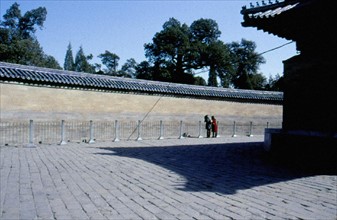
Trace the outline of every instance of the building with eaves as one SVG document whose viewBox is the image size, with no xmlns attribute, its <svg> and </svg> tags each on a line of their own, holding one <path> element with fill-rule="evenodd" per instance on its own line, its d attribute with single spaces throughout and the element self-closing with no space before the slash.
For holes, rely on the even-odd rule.
<svg viewBox="0 0 337 220">
<path fill-rule="evenodd" d="M 285 88 L 284 95 L 283 128 L 271 135 L 271 140 L 265 145 L 277 146 L 284 149 L 288 147 L 292 152 L 296 152 L 302 154 L 312 145 L 314 154 L 325 151 L 329 145 L 334 149 L 329 148 L 328 152 L 333 152 L 336 157 L 337 141 L 337 65 L 335 56 L 337 45 L 337 36 L 335 20 L 336 2 L 327 0 L 285 0 L 283 1 L 263 1 L 258 6 L 253 4 L 249 7 L 244 6 L 241 12 L 243 16 L 242 26 L 247 27 L 253 27 L 258 29 L 285 39 L 295 41 L 299 54 L 287 60 L 283 61 L 284 65 Z M 304 151 L 295 151 L 302 146 Z"/>
</svg>

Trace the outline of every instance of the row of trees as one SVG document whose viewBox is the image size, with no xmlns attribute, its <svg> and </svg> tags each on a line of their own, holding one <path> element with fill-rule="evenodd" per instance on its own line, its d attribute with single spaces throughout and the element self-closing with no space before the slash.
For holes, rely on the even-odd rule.
<svg viewBox="0 0 337 220">
<path fill-rule="evenodd" d="M 64 70 L 97 74 L 109 75 L 113 76 L 133 78 L 137 78 L 137 69 L 136 71 L 138 65 L 136 61 L 132 58 L 127 60 L 120 70 L 117 69 L 120 60 L 119 56 L 107 50 L 103 53 L 98 56 L 101 60 L 102 64 L 107 68 L 102 68 L 102 65 L 97 63 L 93 64 L 90 64 L 90 60 L 94 59 L 92 54 L 87 56 L 85 55 L 82 47 L 80 47 L 74 59 L 71 43 L 69 43 L 66 53 L 65 57 L 64 66 L 63 65 Z"/>
<path fill-rule="evenodd" d="M 257 73 L 260 64 L 265 62 L 263 57 L 255 52 L 256 46 L 254 42 L 242 39 L 240 43 L 234 42 L 226 44 L 219 39 L 221 33 L 216 22 L 211 19 L 200 19 L 195 21 L 189 26 L 181 23 L 176 19 L 172 17 L 169 21 L 165 22 L 161 31 L 154 35 L 153 42 L 145 45 L 145 54 L 150 63 L 145 65 L 151 68 L 146 69 L 144 77 L 155 80 L 168 80 L 174 82 L 180 82 L 190 84 L 195 84 L 196 79 L 195 75 L 202 70 L 207 70 L 209 75 L 207 84 L 210 86 L 218 86 L 218 77 L 221 81 L 221 86 L 226 87 L 231 87 L 246 89 L 262 89 L 265 79 L 262 74 Z"/>
<path fill-rule="evenodd" d="M 211 19 L 200 19 L 193 22 L 190 26 L 180 23 L 176 18 L 170 18 L 163 26 L 162 30 L 156 33 L 150 43 L 144 45 L 146 60 L 138 63 L 132 58 L 128 60 L 118 69 L 120 59 L 118 55 L 107 50 L 98 56 L 101 60 L 101 64 L 96 63 L 92 64 L 93 54 L 85 55 L 82 46 L 77 52 L 74 59 L 71 43 L 67 47 L 63 69 L 73 71 L 133 78 L 180 83 L 202 85 L 229 87 L 244 89 L 282 90 L 282 78 L 278 74 L 275 78 L 271 77 L 267 80 L 262 74 L 258 72 L 259 66 L 265 62 L 263 57 L 256 52 L 256 46 L 254 42 L 243 39 L 239 42 L 225 43 L 220 40 L 221 33 L 216 22 Z M 14 3 L 3 16 L 3 20 L 0 24 L 0 60 L 6 62 L 61 69 L 59 64 L 54 57 L 45 54 L 35 35 L 37 28 L 42 29 L 48 11 L 42 7 L 29 11 L 22 15 L 18 4 Z M 208 72 L 208 82 L 198 75 L 203 72 Z"/>
</svg>

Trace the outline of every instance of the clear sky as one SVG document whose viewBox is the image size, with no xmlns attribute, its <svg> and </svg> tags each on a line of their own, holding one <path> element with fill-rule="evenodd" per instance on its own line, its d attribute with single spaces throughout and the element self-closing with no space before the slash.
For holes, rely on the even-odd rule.
<svg viewBox="0 0 337 220">
<path fill-rule="evenodd" d="M 107 50 L 120 56 L 119 67 L 128 59 L 133 58 L 139 63 L 145 60 L 144 44 L 152 42 L 152 39 L 156 33 L 162 30 L 162 25 L 172 17 L 188 25 L 199 18 L 212 19 L 217 22 L 222 33 L 220 39 L 227 44 L 234 41 L 240 42 L 242 38 L 255 42 L 257 46 L 257 52 L 261 53 L 289 42 L 289 41 L 251 27 L 245 28 L 240 25 L 244 18 L 240 13 L 242 6 L 249 6 L 250 2 L 254 3 L 257 1 L 235 0 L 217 0 L 213 1 L 191 0 L 178 1 L 170 0 L 165 1 L 161 0 L 103 0 L 99 1 L 95 0 L 24 0 L 18 1 L 0 0 L 0 11 L 1 19 L 8 8 L 15 2 L 19 3 L 22 14 L 29 10 L 42 6 L 47 8 L 47 17 L 42 30 L 37 30 L 36 36 L 46 54 L 54 56 L 62 67 L 68 44 L 71 43 L 74 57 L 80 46 L 82 46 L 85 54 L 94 56 L 92 63 L 101 62 L 97 56 Z M 263 55 L 267 63 L 260 65 L 260 70 L 267 78 L 276 74 L 283 74 L 283 61 L 297 54 L 295 44 L 293 43 Z"/>
</svg>

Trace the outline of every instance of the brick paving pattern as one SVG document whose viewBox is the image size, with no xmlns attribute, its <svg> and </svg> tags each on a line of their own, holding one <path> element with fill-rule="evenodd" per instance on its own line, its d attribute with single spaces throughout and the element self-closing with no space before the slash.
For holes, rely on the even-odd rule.
<svg viewBox="0 0 337 220">
<path fill-rule="evenodd" d="M 316 173 L 307 173 L 296 169 L 278 165 L 268 160 L 262 146 L 263 136 L 250 137 L 202 139 L 192 138 L 178 139 L 108 142 L 85 144 L 70 143 L 66 145 L 39 145 L 34 148 L 12 147 L 1 147 L 0 158 L 0 219 L 168 219 L 314 219 L 337 220 L 337 178 L 336 174 Z"/>
</svg>

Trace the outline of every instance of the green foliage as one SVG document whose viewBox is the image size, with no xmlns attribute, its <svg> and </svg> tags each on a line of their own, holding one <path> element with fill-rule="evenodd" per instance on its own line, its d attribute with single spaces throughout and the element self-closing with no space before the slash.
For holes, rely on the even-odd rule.
<svg viewBox="0 0 337 220">
<path fill-rule="evenodd" d="M 259 83 L 261 83 L 261 79 L 262 75 L 260 77 L 257 72 L 260 64 L 265 63 L 265 61 L 262 56 L 255 52 L 256 46 L 254 42 L 242 39 L 240 43 L 236 42 L 233 42 L 228 45 L 230 52 L 230 57 L 231 55 L 230 61 L 231 67 L 227 69 L 229 70 L 229 75 L 231 76 L 230 80 L 232 84 L 235 88 L 246 89 L 259 89 L 260 87 Z"/>
<path fill-rule="evenodd" d="M 118 75 L 117 70 L 118 64 L 119 58 L 120 60 L 119 56 L 107 50 L 106 49 L 105 53 L 100 54 L 98 57 L 101 58 L 102 62 L 107 68 L 104 72 L 109 75 L 113 75 L 116 76 Z"/>
<path fill-rule="evenodd" d="M 186 24 L 181 24 L 178 20 L 172 18 L 165 22 L 161 31 L 154 35 L 153 42 L 145 45 L 145 54 L 149 62 L 145 63 L 137 70 L 137 78 L 192 84 L 203 84 L 204 82 L 194 76 L 198 70 L 208 69 L 209 73 L 207 86 L 218 87 L 218 79 L 220 79 L 222 87 L 232 87 L 242 89 L 256 89 L 263 90 L 267 89 L 275 88 L 276 84 L 272 87 L 268 84 L 266 78 L 260 73 L 258 73 L 259 66 L 265 62 L 264 58 L 256 52 L 256 43 L 243 39 L 239 42 L 234 42 L 226 44 L 219 40 L 221 33 L 216 22 L 211 19 L 200 19 L 193 22 L 189 28 Z"/>
<path fill-rule="evenodd" d="M 101 74 L 160 81 L 201 85 L 206 85 L 205 80 L 197 75 L 198 71 L 207 69 L 209 73 L 207 85 L 218 87 L 218 78 L 222 87 L 231 87 L 243 89 L 258 89 L 283 91 L 283 78 L 277 75 L 275 79 L 271 77 L 267 80 L 262 74 L 258 72 L 259 66 L 265 62 L 264 58 L 256 52 L 256 46 L 254 42 L 243 39 L 239 42 L 234 42 L 226 44 L 219 39 L 221 33 L 215 20 L 202 18 L 195 21 L 189 26 L 181 23 L 176 18 L 171 18 L 162 25 L 162 31 L 157 32 L 150 43 L 144 45 L 145 55 L 148 60 L 137 64 L 133 58 L 129 59 L 122 65 L 121 70 L 117 70 L 119 59 L 118 55 L 107 50 L 98 56 L 106 69 L 101 70 L 101 64 L 90 65 L 89 61 L 94 57 L 92 55 L 86 56 L 81 46 L 74 59 L 71 44 L 68 45 L 63 66 L 65 70 Z M 47 8 L 41 7 L 28 11 L 22 15 L 18 4 L 14 3 L 5 13 L 0 24 L 0 61 L 36 66 L 62 69 L 55 58 L 44 53 L 42 48 L 35 36 L 36 29 L 42 29 L 47 15 Z"/>
<path fill-rule="evenodd" d="M 122 65 L 121 69 L 118 73 L 119 76 L 130 78 L 135 78 L 136 74 L 137 61 L 136 63 L 135 59 L 131 58 L 132 59 L 129 59 L 125 62 L 126 63 Z"/>
<path fill-rule="evenodd" d="M 217 77 L 220 76 L 228 74 L 230 63 L 230 58 L 229 51 L 226 45 L 221 41 L 217 40 L 210 43 L 207 47 L 207 52 L 204 59 L 206 63 L 209 68 L 209 74 L 208 85 L 211 86 L 216 86 L 217 88 L 218 84 Z"/>
<path fill-rule="evenodd" d="M 194 82 L 195 85 L 206 86 L 207 84 L 205 80 L 203 80 L 205 79 L 199 76 L 196 76 L 195 79 L 195 84 Z"/>
<path fill-rule="evenodd" d="M 74 71 L 75 70 L 75 66 L 73 54 L 72 49 L 71 43 L 69 43 L 66 53 L 65 57 L 64 66 L 64 70 Z"/>
<path fill-rule="evenodd" d="M 61 69 L 60 66 L 54 57 L 45 54 L 34 34 L 39 27 L 41 30 L 46 19 L 47 11 L 44 7 L 40 7 L 27 12 L 22 16 L 18 3 L 14 3 L 6 12 L 3 16 L 3 20 L 0 24 L 0 61 L 28 65 Z"/>
<path fill-rule="evenodd" d="M 219 30 L 218 25 L 215 20 L 209 19 L 200 19 L 193 22 L 190 27 L 191 36 L 191 40 L 195 42 L 200 42 L 207 45 L 211 44 L 211 43 L 216 41 L 220 36 L 221 35 L 221 31 Z"/>
<path fill-rule="evenodd" d="M 153 75 L 154 69 L 148 61 L 143 61 L 135 67 L 136 71 L 136 77 L 137 79 L 154 80 Z"/>
<path fill-rule="evenodd" d="M 157 80 L 190 84 L 195 84 L 196 79 L 194 76 L 197 70 L 205 68 L 205 67 L 209 69 L 209 76 L 208 85 L 213 86 L 217 86 L 217 76 L 225 70 L 228 65 L 229 51 L 226 45 L 218 39 L 221 33 L 216 22 L 211 19 L 201 19 L 194 21 L 190 27 L 185 24 L 181 24 L 178 20 L 172 18 L 163 24 L 163 30 L 154 35 L 153 42 L 145 45 L 146 56 L 151 64 L 153 64 L 154 71 L 154 75 L 152 78 Z"/>
<path fill-rule="evenodd" d="M 75 59 L 75 71 L 79 72 L 94 73 L 95 73 L 95 67 L 89 63 L 89 60 L 93 59 L 91 53 L 89 56 L 85 56 L 84 52 L 82 47 L 81 46 L 77 53 Z"/>
<path fill-rule="evenodd" d="M 44 66 L 52 69 L 61 69 L 61 68 L 58 62 L 53 56 L 49 55 L 44 55 L 44 59 L 43 57 L 44 62 Z"/>
<path fill-rule="evenodd" d="M 266 90 L 275 91 L 284 91 L 284 77 L 279 75 L 280 74 L 276 74 L 275 77 L 270 76 L 266 85 L 265 84 L 265 88 Z"/>
<path fill-rule="evenodd" d="M 189 30 L 186 24 L 181 25 L 179 21 L 173 18 L 170 19 L 170 20 L 164 23 L 162 31 L 157 33 L 153 39 L 153 43 L 146 44 L 145 46 L 146 56 L 149 60 L 155 67 L 154 78 L 161 81 L 161 77 L 165 81 L 179 82 L 183 80 L 188 78 L 186 75 L 188 71 L 185 71 L 188 69 L 186 65 L 188 62 L 188 57 L 190 45 L 189 38 Z"/>
</svg>

